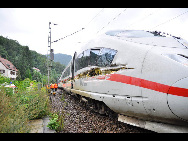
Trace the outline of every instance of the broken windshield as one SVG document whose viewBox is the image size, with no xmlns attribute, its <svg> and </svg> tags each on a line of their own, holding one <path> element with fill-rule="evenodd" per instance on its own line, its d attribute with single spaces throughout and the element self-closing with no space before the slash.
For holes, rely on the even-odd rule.
<svg viewBox="0 0 188 141">
<path fill-rule="evenodd" d="M 110 66 L 112 62 L 115 55 L 116 55 L 117 51 L 109 48 L 93 48 L 95 49 L 90 49 L 86 50 L 81 53 L 83 55 L 78 55 L 77 59 L 75 61 L 75 73 L 76 71 L 88 66 L 96 66 L 103 67 Z"/>
</svg>

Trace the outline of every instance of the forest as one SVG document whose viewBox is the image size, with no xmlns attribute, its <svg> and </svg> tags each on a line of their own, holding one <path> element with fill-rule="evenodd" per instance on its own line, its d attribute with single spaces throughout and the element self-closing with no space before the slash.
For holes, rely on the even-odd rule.
<svg viewBox="0 0 188 141">
<path fill-rule="evenodd" d="M 40 54 L 35 51 L 31 50 L 30 51 L 28 46 L 26 46 L 20 45 L 18 41 L 6 38 L 2 36 L 0 36 L 0 55 L 1 57 L 6 59 L 13 63 L 14 66 L 18 69 L 18 73 L 17 80 L 23 80 L 27 78 L 28 78 L 31 80 L 35 80 L 38 82 L 42 82 L 43 84 L 47 84 L 47 59 L 46 55 L 44 55 Z M 64 69 L 66 67 L 58 62 L 56 62 L 52 61 L 52 66 L 50 78 L 50 83 L 55 83 L 62 72 Z M 33 70 L 33 67 L 40 69 L 40 72 Z"/>
</svg>

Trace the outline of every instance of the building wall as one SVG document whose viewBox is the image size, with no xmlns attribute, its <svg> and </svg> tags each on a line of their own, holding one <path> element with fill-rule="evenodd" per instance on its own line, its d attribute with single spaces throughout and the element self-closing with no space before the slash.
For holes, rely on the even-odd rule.
<svg viewBox="0 0 188 141">
<path fill-rule="evenodd" d="M 5 70 L 5 73 L 1 73 L 1 75 L 5 76 L 12 79 L 16 79 L 16 71 L 7 69 L 0 61 L 0 70 Z M 13 75 L 13 73 L 14 73 L 14 74 Z"/>
<path fill-rule="evenodd" d="M 1 75 L 8 77 L 8 71 L 6 67 L 0 62 L 0 70 L 5 70 L 5 73 L 1 73 Z"/>
</svg>

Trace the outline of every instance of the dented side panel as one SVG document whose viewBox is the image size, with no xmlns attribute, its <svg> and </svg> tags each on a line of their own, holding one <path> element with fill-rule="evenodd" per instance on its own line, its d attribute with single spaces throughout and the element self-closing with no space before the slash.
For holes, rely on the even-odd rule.
<svg viewBox="0 0 188 141">
<path fill-rule="evenodd" d="M 100 99 L 101 95 L 104 95 L 102 99 L 103 102 L 110 108 L 118 113 L 137 116 L 141 118 L 141 116 L 146 115 L 146 113 L 142 103 L 143 100 L 147 100 L 147 98 L 142 97 L 141 92 L 141 88 L 133 85 L 125 85 L 124 83 L 112 81 L 109 81 L 110 76 L 116 73 L 120 74 L 124 74 L 127 72 L 134 72 L 134 69 L 132 68 L 119 67 L 119 69 L 109 69 L 105 70 L 106 73 L 102 72 L 104 71 L 103 69 L 99 70 L 99 68 L 94 68 L 98 71 L 102 71 L 101 72 L 100 74 L 104 74 L 105 75 L 97 75 L 89 77 L 87 73 L 84 74 L 86 75 L 80 75 L 79 79 L 75 79 L 74 85 L 74 89 L 83 91 L 87 93 L 96 93 L 95 95 L 91 94 L 91 98 L 92 97 L 97 100 Z M 109 73 L 112 71 L 114 73 Z"/>
</svg>

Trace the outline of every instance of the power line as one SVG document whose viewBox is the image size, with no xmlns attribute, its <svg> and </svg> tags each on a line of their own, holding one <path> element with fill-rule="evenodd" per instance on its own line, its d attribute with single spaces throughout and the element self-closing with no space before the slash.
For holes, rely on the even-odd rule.
<svg viewBox="0 0 188 141">
<path fill-rule="evenodd" d="M 135 22 L 134 22 L 127 26 L 128 28 L 129 26 L 129 28 L 135 24 L 142 22 L 144 20 L 150 16 L 151 16 L 157 12 L 160 12 L 158 11 L 162 9 L 160 8 L 159 10 L 155 10 L 155 11 L 149 14 Z"/>
<path fill-rule="evenodd" d="M 103 8 L 91 19 L 85 27 L 86 30 L 86 28 L 96 17 L 100 15 L 100 13 L 105 9 Z M 64 25 L 58 24 L 53 23 L 55 25 L 57 25 L 61 27 Z M 52 23 L 52 22 L 51 21 L 51 23 Z"/>
<path fill-rule="evenodd" d="M 98 33 L 102 30 L 112 22 L 117 18 L 124 12 L 125 12 L 127 8 L 126 8 L 116 16 L 110 21 L 106 24 L 108 25 L 102 27 L 97 33 Z"/>
<path fill-rule="evenodd" d="M 167 23 L 183 15 L 187 13 L 188 11 L 187 11 L 185 12 L 184 12 L 166 21 L 162 23 L 161 23 L 154 27 L 150 29 L 150 30 L 157 27 Z"/>
<path fill-rule="evenodd" d="M 70 34 L 58 39 L 51 42 L 52 43 L 57 42 L 66 38 L 75 34 L 76 33 L 77 33 L 85 29 L 86 28 L 83 28 L 79 30 Z"/>
<path fill-rule="evenodd" d="M 102 12 L 104 8 L 102 8 L 92 19 L 86 26 L 86 27 L 79 30 L 71 34 L 65 36 L 56 40 L 52 41 L 51 43 L 57 42 L 66 38 L 73 35 L 74 34 L 79 32 L 85 29 L 86 29 L 86 28 L 98 15 Z M 57 24 L 52 23 L 55 25 L 59 25 L 59 26 L 61 25 Z"/>
<path fill-rule="evenodd" d="M 86 26 L 87 27 L 98 15 L 102 12 L 104 8 L 102 8 L 92 19 Z"/>
</svg>

